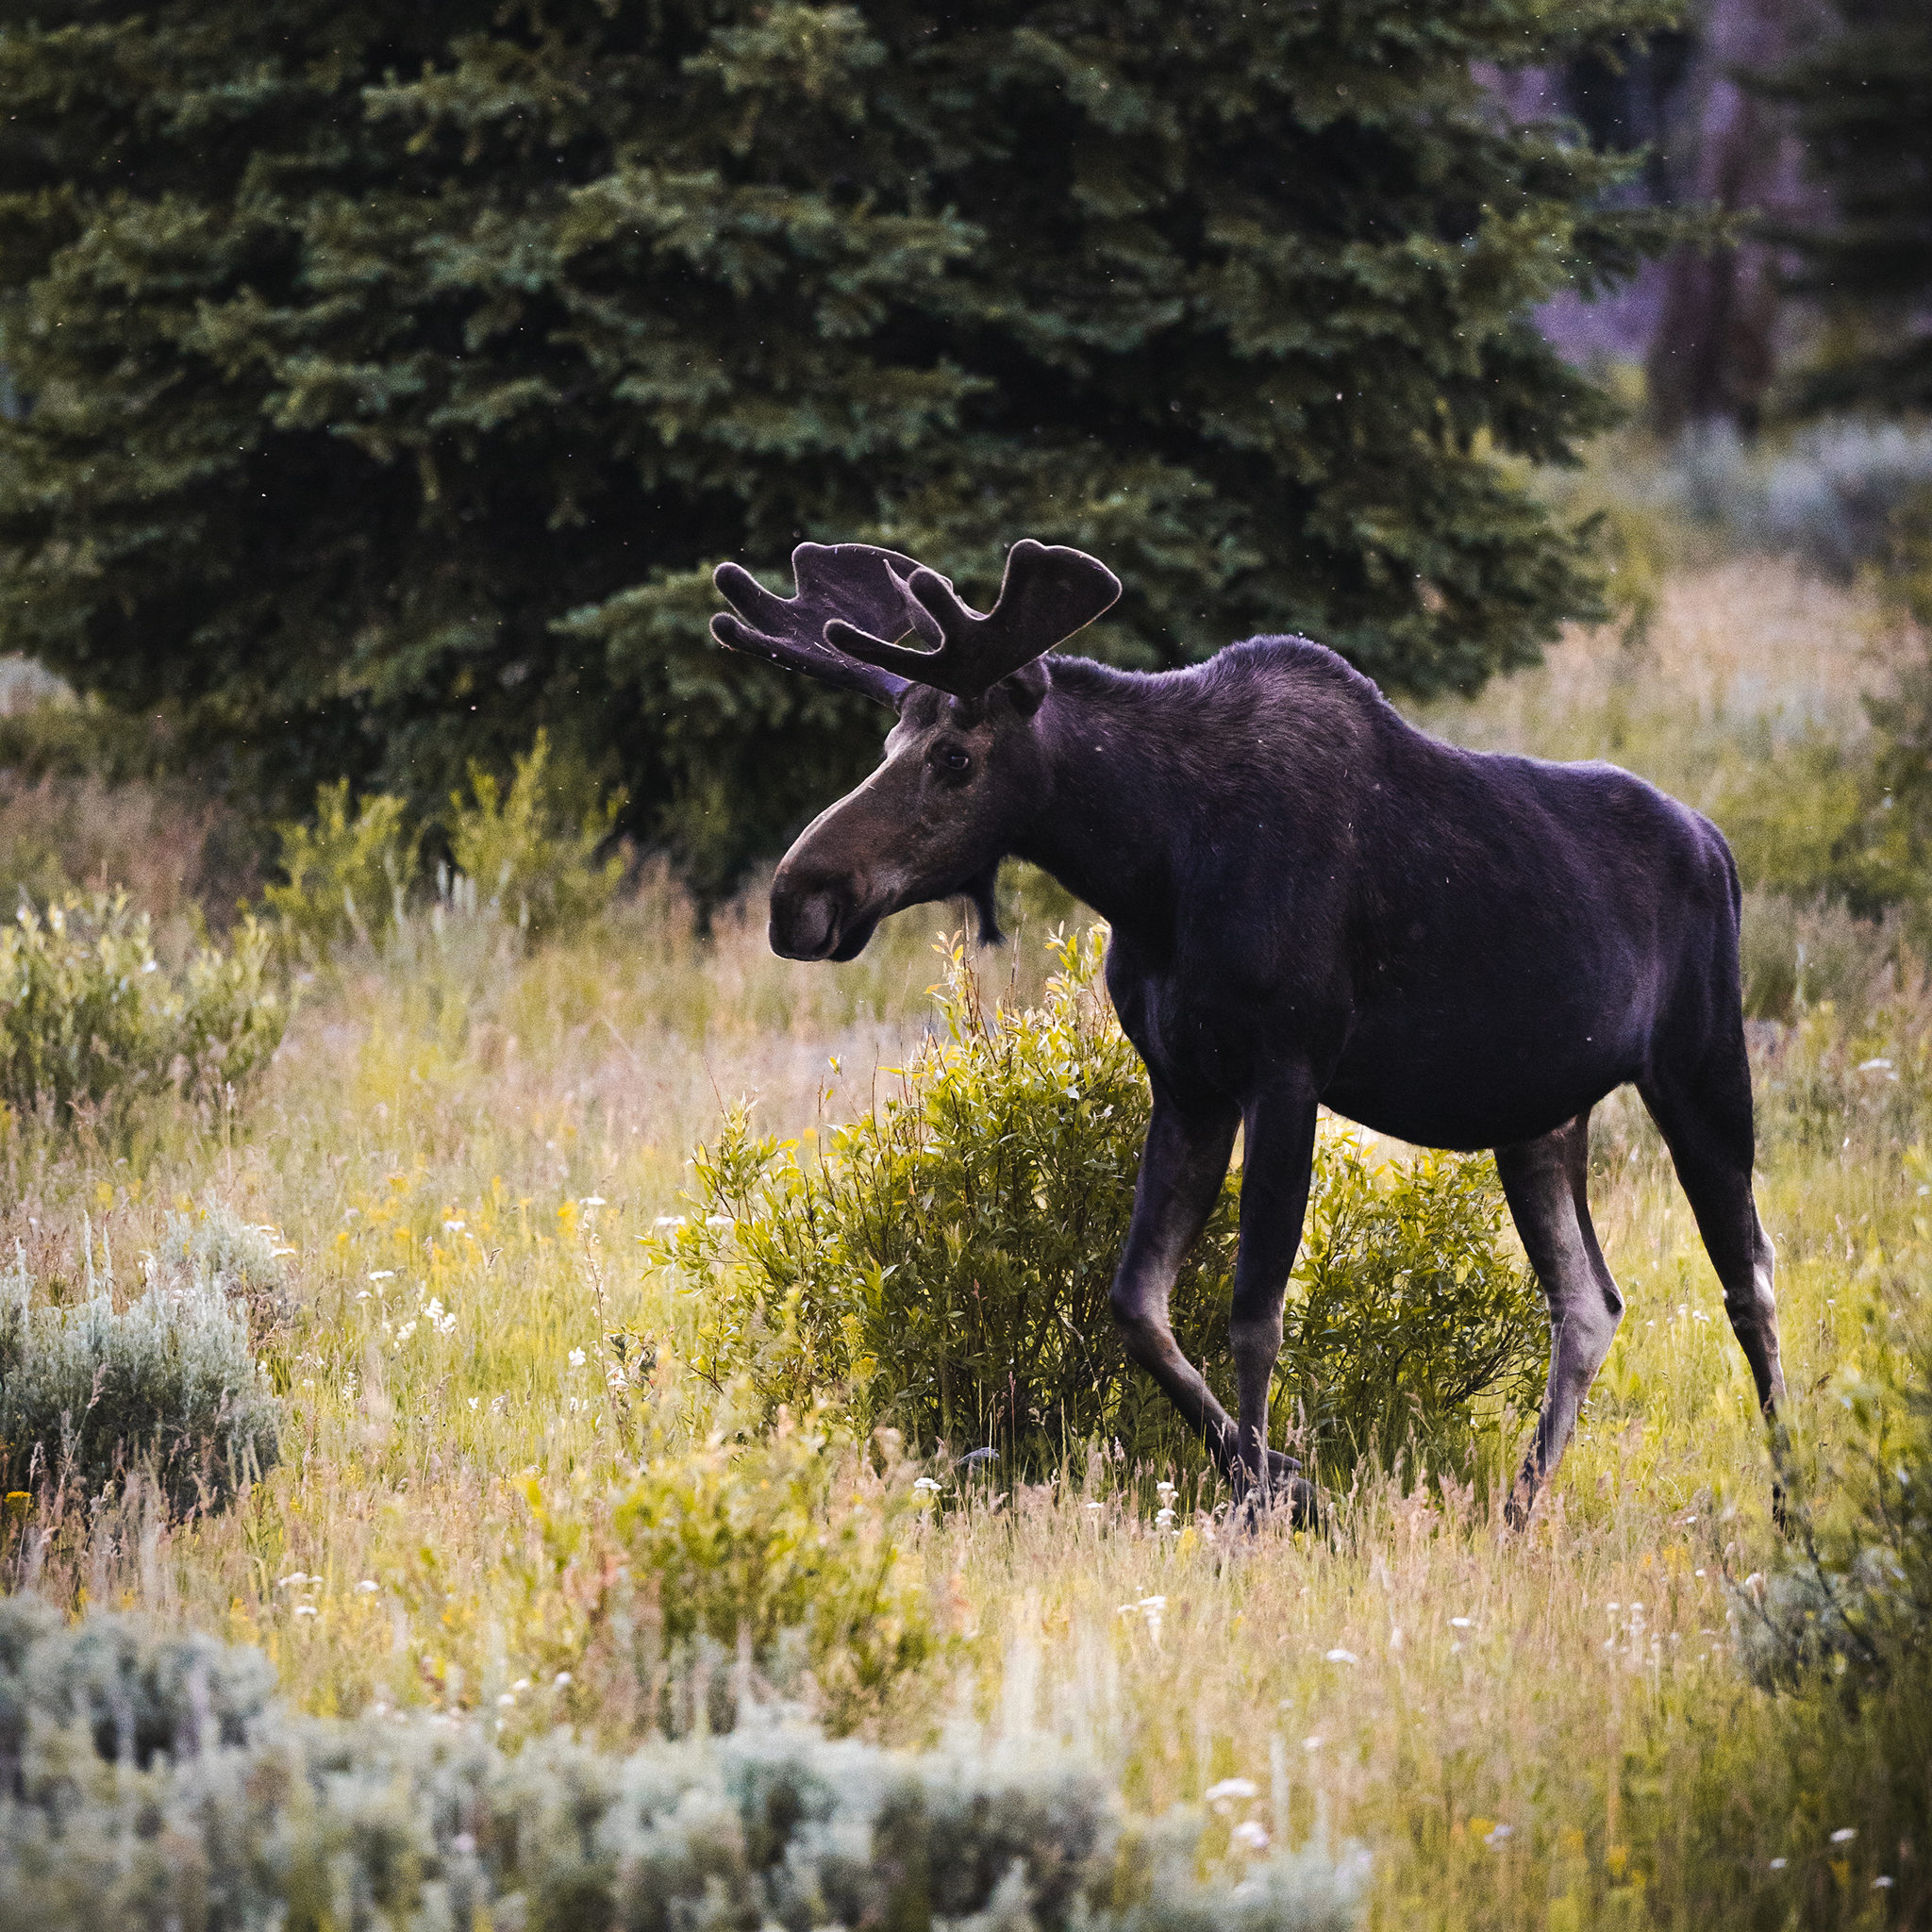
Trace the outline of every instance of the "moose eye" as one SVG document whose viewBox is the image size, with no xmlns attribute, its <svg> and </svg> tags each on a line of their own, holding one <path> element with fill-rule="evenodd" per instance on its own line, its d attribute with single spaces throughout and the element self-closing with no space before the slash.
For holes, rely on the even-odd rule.
<svg viewBox="0 0 1932 1932">
<path fill-rule="evenodd" d="M 932 762 L 937 769 L 955 775 L 962 774 L 970 770 L 972 761 L 969 754 L 962 746 L 948 743 L 936 747 L 932 755 Z"/>
</svg>

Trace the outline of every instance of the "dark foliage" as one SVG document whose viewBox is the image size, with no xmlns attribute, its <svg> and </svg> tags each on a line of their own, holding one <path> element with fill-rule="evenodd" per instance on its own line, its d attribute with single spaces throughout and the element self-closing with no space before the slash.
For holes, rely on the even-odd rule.
<svg viewBox="0 0 1932 1932">
<path fill-rule="evenodd" d="M 293 811 L 333 775 L 440 802 L 475 757 L 501 769 L 539 724 L 632 791 L 631 829 L 672 841 L 699 878 L 721 879 L 870 758 L 874 735 L 854 701 L 719 660 L 705 634 L 710 565 L 727 555 L 771 570 L 801 537 L 875 539 L 931 558 L 976 593 L 1015 534 L 1082 544 L 1117 565 L 1129 590 L 1102 647 L 1131 662 L 1187 660 L 1245 631 L 1307 629 L 1396 688 L 1466 688 L 1517 661 L 1596 594 L 1585 550 L 1491 458 L 1559 459 L 1607 407 L 1527 323 L 1533 301 L 1628 269 L 1657 219 L 1603 203 L 1620 165 L 1552 127 L 1509 125 L 1476 71 L 1563 60 L 1663 17 L 1658 0 L 1584 0 L 1557 13 L 1524 0 L 1331 0 L 1307 8 L 1008 0 L 972 9 L 454 0 L 411 7 L 219 0 L 0 0 L 0 349 L 23 405 L 0 425 L 0 648 L 28 652 L 131 710 L 164 716 L 172 750 Z"/>
<path fill-rule="evenodd" d="M 1796 287 L 1822 298 L 1838 326 L 1827 333 L 1824 352 L 1798 390 L 1799 406 L 1813 410 L 1861 407 L 1888 414 L 1932 408 L 1932 12 L 1919 0 L 1833 0 L 1834 28 L 1815 48 L 1761 83 L 1762 91 L 1791 104 L 1810 171 L 1834 206 L 1831 222 L 1779 235 L 1802 259 Z"/>
</svg>

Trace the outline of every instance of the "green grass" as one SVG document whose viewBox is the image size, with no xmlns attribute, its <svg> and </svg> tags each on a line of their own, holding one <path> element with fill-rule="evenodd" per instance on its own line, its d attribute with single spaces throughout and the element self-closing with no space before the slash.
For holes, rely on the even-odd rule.
<svg viewBox="0 0 1932 1932">
<path fill-rule="evenodd" d="M 510 1743 L 563 1722 L 615 1742 L 647 1721 L 624 1599 L 618 1501 L 633 1482 L 646 1406 L 673 1425 L 706 1409 L 675 1355 L 692 1314 L 645 1266 L 638 1238 L 678 1208 L 686 1152 L 744 1093 L 769 1130 L 801 1138 L 863 1107 L 924 1023 L 941 909 L 903 916 L 851 967 L 794 966 L 768 955 L 756 894 L 700 937 L 672 889 L 655 882 L 577 941 L 534 949 L 486 917 L 412 917 L 387 951 L 313 983 L 256 1096 L 241 1110 L 161 1110 L 131 1146 L 13 1135 L 0 1238 L 58 1297 L 83 1293 L 82 1217 L 129 1260 L 162 1241 L 168 1211 L 211 1202 L 283 1233 L 297 1305 L 264 1345 L 290 1408 L 278 1467 L 230 1512 L 174 1528 L 133 1511 L 6 1518 L 6 1574 L 65 1601 L 143 1609 L 268 1651 L 293 1703 L 320 1714 L 417 1707 L 467 1714 Z M 1380 1477 L 1338 1499 L 1327 1539 L 1231 1535 L 1210 1494 L 1182 1493 L 1172 1529 L 1156 1525 L 1153 1479 L 1097 1444 L 1052 1483 L 963 1493 L 951 1471 L 911 1540 L 939 1637 L 931 1663 L 862 1715 L 878 1740 L 918 1744 L 963 1719 L 1014 1748 L 1046 1738 L 1074 1745 L 1143 1812 L 1158 1812 L 1232 1776 L 1256 1785 L 1212 1813 L 1207 1857 L 1250 1814 L 1279 1842 L 1361 1840 L 1374 1855 L 1373 1922 L 1383 1926 L 1881 1924 L 1898 1847 L 1852 1839 L 1857 1779 L 1791 1753 L 1786 1707 L 1748 1685 L 1728 1635 L 1724 1586 L 1775 1560 L 1768 1463 L 1746 1374 L 1685 1204 L 1641 1109 L 1621 1097 L 1600 1110 L 1591 1197 L 1630 1311 L 1548 1504 L 1522 1537 L 1451 1481 L 1409 1492 Z M 1842 1380 L 1881 1364 L 1889 1311 L 1916 1302 L 1932 1255 L 1932 1002 L 1897 947 L 1852 947 L 1824 1007 L 1800 984 L 1758 1041 L 1762 1211 L 1779 1251 L 1783 1337 L 1801 1456 L 1825 1467 L 1843 1448 Z M 1607 633 L 1564 644 L 1546 666 L 1424 722 L 1469 743 L 1619 758 L 1703 805 L 1798 741 L 1857 742 L 1881 631 L 1857 600 L 1757 561 L 1670 580 L 1641 654 Z M 1799 924 L 1789 901 L 1754 903 L 1774 966 Z M 1012 954 L 1024 992 L 1048 967 L 1038 916 Z M 627 1330 L 665 1339 L 655 1367 L 608 1340 Z"/>
</svg>

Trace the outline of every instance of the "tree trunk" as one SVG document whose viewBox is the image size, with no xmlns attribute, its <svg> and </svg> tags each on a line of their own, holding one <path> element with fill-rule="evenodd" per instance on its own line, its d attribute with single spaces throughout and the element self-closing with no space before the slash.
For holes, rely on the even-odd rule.
<svg viewBox="0 0 1932 1932">
<path fill-rule="evenodd" d="M 1646 364 L 1653 425 L 1668 436 L 1700 422 L 1729 418 L 1747 435 L 1753 432 L 1776 367 L 1777 296 L 1774 252 L 1763 242 L 1749 241 L 1710 251 L 1681 247 L 1667 261 L 1662 304 Z M 1740 214 L 1792 210 L 1800 200 L 1798 146 L 1782 110 L 1747 92 L 1740 83 L 1740 71 L 1764 70 L 1786 58 L 1806 0 L 1709 0 L 1704 15 L 1697 74 L 1686 91 L 1693 108 L 1676 173 L 1680 199 Z"/>
</svg>

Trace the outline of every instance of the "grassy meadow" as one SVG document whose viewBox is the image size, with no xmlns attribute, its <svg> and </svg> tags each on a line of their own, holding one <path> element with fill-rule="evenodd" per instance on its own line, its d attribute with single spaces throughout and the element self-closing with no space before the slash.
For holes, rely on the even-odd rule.
<svg viewBox="0 0 1932 1932">
<path fill-rule="evenodd" d="M 8 1517 L 5 1579 L 66 1603 L 129 1607 L 266 1651 L 291 1703 L 318 1714 L 438 1712 L 514 1743 L 563 1724 L 615 1743 L 649 1722 L 653 1639 L 628 1609 L 616 1501 L 676 1430 L 691 1312 L 640 1242 L 684 1206 L 689 1152 L 743 1095 L 767 1131 L 802 1139 L 867 1107 L 926 1024 L 944 908 L 903 915 L 842 969 L 772 958 L 756 891 L 699 930 L 675 888 L 654 875 L 579 937 L 526 948 L 506 923 L 446 905 L 307 975 L 285 1042 L 244 1105 L 158 1108 L 124 1134 L 8 1132 L 0 1241 L 57 1300 L 107 1274 L 128 1292 L 169 1214 L 218 1205 L 277 1232 L 288 1290 L 257 1341 L 289 1409 L 281 1462 L 230 1511 L 172 1527 L 136 1503 Z M 899 1534 L 936 1633 L 925 1661 L 847 1710 L 863 1735 L 908 1746 L 972 1727 L 1006 1752 L 1070 1744 L 1148 1815 L 1211 1798 L 1201 1858 L 1239 1860 L 1262 1845 L 1359 1842 L 1374 1857 L 1370 1923 L 1386 1927 L 1889 1924 L 1907 1848 L 1871 1826 L 1869 1762 L 1804 1734 L 1740 1666 L 1729 1595 L 1778 1560 L 1767 1450 L 1713 1277 L 1654 1130 L 1628 1094 L 1596 1116 L 1591 1206 L 1629 1311 L 1558 1480 L 1522 1536 L 1478 1489 L 1368 1475 L 1335 1501 L 1326 1535 L 1238 1534 L 1215 1492 L 1186 1482 L 1163 1523 L 1157 1481 L 1095 1443 L 1051 1481 L 1008 1487 L 936 1464 Z M 1833 1472 L 1851 1452 L 1846 1389 L 1878 1370 L 1932 1258 L 1932 1000 L 1898 931 L 1767 889 L 1748 906 L 1763 1216 L 1774 1239 L 1796 1451 L 1827 1510 Z M 1684 571 L 1663 581 L 1646 636 L 1612 627 L 1569 637 L 1542 666 L 1420 719 L 1457 742 L 1625 763 L 1754 838 L 1774 841 L 1867 728 L 1859 694 L 1884 686 L 1902 641 L 1865 597 L 1761 557 Z M 207 829 L 155 805 L 117 808 L 123 847 L 91 862 L 151 881 L 174 915 Z M 1035 893 L 1010 953 L 982 966 L 1031 998 L 1044 980 L 1048 895 Z M 8 838 L 39 809 L 25 792 L 0 802 Z"/>
</svg>

